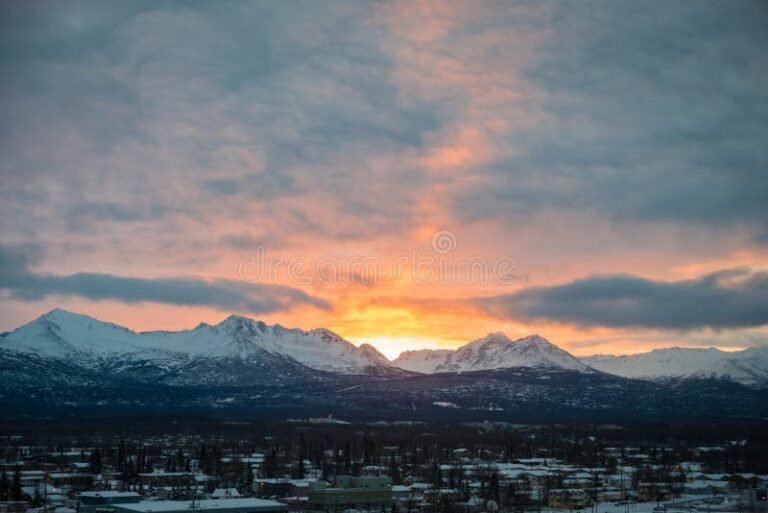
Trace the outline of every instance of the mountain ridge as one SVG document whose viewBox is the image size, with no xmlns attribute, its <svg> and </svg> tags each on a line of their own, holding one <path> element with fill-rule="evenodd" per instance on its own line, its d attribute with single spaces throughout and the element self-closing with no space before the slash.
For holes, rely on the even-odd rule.
<svg viewBox="0 0 768 513">
<path fill-rule="evenodd" d="M 751 386 L 762 386 L 768 383 L 768 347 L 753 347 L 733 352 L 723 351 L 714 347 L 699 348 L 672 347 L 655 349 L 648 352 L 629 355 L 597 355 L 580 358 L 582 362 L 600 371 L 626 378 L 654 380 L 703 379 L 713 378 L 729 380 Z"/>
<path fill-rule="evenodd" d="M 245 360 L 258 368 L 299 365 L 316 371 L 355 375 L 395 375 L 411 372 L 424 374 L 455 373 L 523 367 L 545 369 L 552 368 L 585 373 L 601 372 L 625 378 L 658 381 L 694 379 L 724 379 L 754 387 L 768 386 L 768 347 L 755 347 L 729 353 L 716 348 L 662 348 L 632 355 L 596 355 L 578 358 L 537 334 L 512 340 L 501 332 L 493 332 L 455 349 L 417 350 L 405 351 L 391 362 L 371 344 L 355 345 L 327 328 L 301 329 L 272 324 L 233 313 L 216 324 L 200 323 L 195 327 L 176 331 L 164 330 L 137 331 L 90 316 L 56 308 L 0 337 L 0 349 L 58 359 L 93 370 L 151 362 L 169 370 L 189 368 L 193 361 L 208 358 Z"/>
<path fill-rule="evenodd" d="M 316 370 L 346 374 L 395 373 L 401 371 L 390 364 L 385 357 L 371 346 L 361 349 L 329 330 L 322 328 L 306 331 L 296 328 L 286 328 L 278 324 L 268 326 L 265 322 L 232 314 L 216 325 L 201 323 L 195 328 L 176 331 L 149 331 L 137 332 L 116 324 L 60 309 L 54 309 L 9 333 L 0 340 L 0 348 L 14 351 L 83 362 L 89 360 L 109 357 L 135 360 L 143 359 L 182 357 L 235 358 L 257 358 L 265 353 L 290 358 L 300 364 Z"/>
<path fill-rule="evenodd" d="M 403 352 L 392 363 L 406 370 L 428 374 L 448 372 L 461 372 L 521 367 L 557 368 L 581 372 L 595 372 L 566 351 L 553 344 L 543 337 L 535 334 L 512 341 L 503 332 L 492 332 L 484 337 L 472 341 L 454 350 L 426 350 Z"/>
<path fill-rule="evenodd" d="M 542 337 L 534 335 L 513 341 L 501 333 L 492 333 L 453 351 L 426 352 L 435 357 L 434 367 L 449 361 L 439 372 L 427 374 L 399 369 L 368 343 L 356 347 L 328 329 L 304 330 L 266 323 L 241 316 L 230 316 L 215 325 L 200 323 L 197 327 L 177 332 L 167 331 L 135 332 L 122 326 L 56 309 L 0 338 L 0 412 L 25 418 L 29 415 L 52 416 L 190 413 L 281 417 L 334 415 L 361 418 L 532 421 L 569 421 L 573 420 L 623 422 L 629 419 L 702 419 L 727 422 L 749 419 L 762 421 L 768 417 L 767 390 L 709 377 L 678 382 L 630 379 L 591 369 Z"/>
</svg>

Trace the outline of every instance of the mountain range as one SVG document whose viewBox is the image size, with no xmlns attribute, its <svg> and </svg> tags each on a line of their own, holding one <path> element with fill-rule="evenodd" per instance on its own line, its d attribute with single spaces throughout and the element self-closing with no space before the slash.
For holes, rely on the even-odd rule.
<svg viewBox="0 0 768 513">
<path fill-rule="evenodd" d="M 538 335 L 512 340 L 502 333 L 493 333 L 453 350 L 406 351 L 392 362 L 370 345 L 356 346 L 326 328 L 301 331 L 234 315 L 215 325 L 202 323 L 190 330 L 139 332 L 58 308 L 0 337 L 0 409 L 15 415 L 70 414 L 74 411 L 104 414 L 169 411 L 219 411 L 276 415 L 337 413 L 360 417 L 455 418 L 459 409 L 463 418 L 504 419 L 515 418 L 559 420 L 577 418 L 620 420 L 635 416 L 644 419 L 698 416 L 717 419 L 768 418 L 768 349 L 762 347 L 729 354 L 715 349 L 665 349 L 637 355 L 577 358 Z"/>
<path fill-rule="evenodd" d="M 714 378 L 730 380 L 746 385 L 760 387 L 768 385 L 768 347 L 756 347 L 734 352 L 727 352 L 714 348 L 683 348 L 675 347 L 654 350 L 650 352 L 623 356 L 605 355 L 598 355 L 580 359 L 586 364 L 600 371 L 624 377 L 652 380 L 668 380 L 702 378 Z"/>
<path fill-rule="evenodd" d="M 537 334 L 513 341 L 500 331 L 468 343 L 455 350 L 430 350 L 406 351 L 393 361 L 394 365 L 403 369 L 428 374 L 450 372 L 462 372 L 520 367 L 533 367 L 556 368 L 582 372 L 593 372 L 593 370 L 575 357 Z"/>
<path fill-rule="evenodd" d="M 203 323 L 191 330 L 136 332 L 115 324 L 103 322 L 87 316 L 56 309 L 0 338 L 0 348 L 75 362 L 90 367 L 111 360 L 135 361 L 181 359 L 236 359 L 267 362 L 275 358 L 287 359 L 316 370 L 346 374 L 364 374 L 399 371 L 387 359 L 372 346 L 366 344 L 357 347 L 329 330 L 320 328 L 307 331 L 286 328 L 279 325 L 270 325 L 241 316 L 231 315 L 215 326 Z"/>
</svg>

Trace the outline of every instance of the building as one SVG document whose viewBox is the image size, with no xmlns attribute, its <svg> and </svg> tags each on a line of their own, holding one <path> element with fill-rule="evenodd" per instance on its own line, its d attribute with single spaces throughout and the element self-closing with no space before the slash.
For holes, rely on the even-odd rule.
<svg viewBox="0 0 768 513">
<path fill-rule="evenodd" d="M 600 489 L 594 490 L 595 501 L 599 503 L 626 500 L 626 494 L 621 489 L 605 487 Z"/>
<path fill-rule="evenodd" d="M 0 501 L 0 513 L 24 513 L 28 510 L 28 505 L 27 501 Z"/>
<path fill-rule="evenodd" d="M 310 482 L 308 496 L 309 507 L 311 510 L 333 512 L 347 509 L 372 510 L 378 511 L 382 508 L 390 508 L 392 503 L 392 487 L 387 477 L 368 477 L 337 476 L 335 485 L 331 487 L 324 481 Z"/>
<path fill-rule="evenodd" d="M 80 502 L 79 511 L 82 513 L 92 513 L 114 511 L 112 506 L 116 504 L 130 504 L 140 502 L 142 498 L 140 494 L 133 492 L 105 491 L 84 491 L 77 494 Z"/>
<path fill-rule="evenodd" d="M 548 507 L 554 509 L 584 509 L 588 504 L 588 499 L 587 492 L 583 489 L 553 489 L 549 491 Z"/>
<path fill-rule="evenodd" d="M 768 490 L 765 488 L 761 488 L 757 489 L 751 489 L 749 492 L 749 511 L 756 513 L 768 513 Z"/>
<path fill-rule="evenodd" d="M 45 478 L 47 483 L 57 489 L 83 489 L 92 488 L 94 481 L 94 475 L 85 473 L 53 472 L 46 474 Z"/>
<path fill-rule="evenodd" d="M 159 472 L 146 473 L 140 473 L 139 477 L 141 481 L 145 486 L 157 487 L 176 487 L 192 485 L 194 482 L 194 475 L 190 472 Z"/>
<path fill-rule="evenodd" d="M 660 483 L 651 482 L 647 483 L 639 483 L 637 493 L 639 502 L 658 501 L 656 502 L 672 500 L 673 496 L 671 485 L 667 483 Z"/>
<path fill-rule="evenodd" d="M 113 505 L 114 513 L 188 513 L 192 510 L 198 513 L 285 513 L 288 509 L 286 505 L 275 501 L 251 498 L 242 498 L 238 499 L 189 501 L 142 501 L 137 503 Z"/>
<path fill-rule="evenodd" d="M 236 488 L 216 488 L 211 494 L 211 499 L 227 499 L 240 498 L 241 496 Z"/>
</svg>

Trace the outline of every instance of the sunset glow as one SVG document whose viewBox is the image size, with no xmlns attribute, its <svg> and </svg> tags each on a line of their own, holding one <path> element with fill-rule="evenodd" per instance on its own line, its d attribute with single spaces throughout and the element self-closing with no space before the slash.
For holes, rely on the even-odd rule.
<svg viewBox="0 0 768 513">
<path fill-rule="evenodd" d="M 393 2 L 229 3 L 212 13 L 213 4 L 124 4 L 118 10 L 101 3 L 86 12 L 73 3 L 49 3 L 46 8 L 10 7 L 0 37 L 16 57 L 3 56 L 0 192 L 0 332 L 13 329 L 57 306 L 140 330 L 192 328 L 201 322 L 217 323 L 233 312 L 291 327 L 327 327 L 355 344 L 370 343 L 391 359 L 406 349 L 453 348 L 498 330 L 514 339 L 536 333 L 577 355 L 637 352 L 672 346 L 746 348 L 768 342 L 768 150 L 768 63 L 759 3 L 673 3 L 662 17 L 652 3 L 611 4 L 593 12 L 575 2 Z"/>
</svg>

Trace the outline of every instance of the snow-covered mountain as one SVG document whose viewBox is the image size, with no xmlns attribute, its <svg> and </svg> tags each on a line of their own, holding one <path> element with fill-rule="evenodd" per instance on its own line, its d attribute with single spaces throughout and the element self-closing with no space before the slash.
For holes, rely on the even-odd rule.
<svg viewBox="0 0 768 513">
<path fill-rule="evenodd" d="M 598 370 L 623 377 L 656 380 L 690 378 L 712 378 L 727 379 L 751 386 L 768 384 L 768 347 L 758 347 L 735 352 L 727 352 L 712 348 L 672 348 L 658 349 L 645 353 L 624 356 L 600 355 L 582 358 L 582 362 Z"/>
<path fill-rule="evenodd" d="M 7 416 L 42 416 L 166 414 L 219 414 L 273 418 L 328 415 L 383 419 L 447 419 L 508 420 L 518 418 L 553 420 L 581 418 L 611 422 L 642 419 L 761 420 L 768 416 L 764 390 L 722 381 L 647 381 L 627 379 L 596 371 L 540 337 L 533 336 L 514 341 L 501 334 L 493 334 L 453 351 L 417 351 L 403 354 L 396 362 L 405 368 L 430 374 L 417 374 L 396 367 L 370 345 L 355 347 L 326 329 L 306 331 L 275 326 L 233 315 L 217 325 L 202 324 L 187 331 L 139 333 L 82 315 L 55 310 L 10 333 L 0 334 L 0 410 Z M 751 350 L 737 356 L 733 366 L 744 372 L 757 373 L 767 350 Z"/>
<path fill-rule="evenodd" d="M 538 335 L 533 335 L 513 341 L 502 333 L 491 333 L 485 337 L 471 342 L 455 350 L 424 350 L 403 352 L 393 363 L 402 369 L 429 374 L 449 372 L 460 372 L 520 367 L 551 368 L 582 372 L 594 372 L 589 367 L 567 352 L 561 349 Z"/>
<path fill-rule="evenodd" d="M 203 323 L 190 330 L 174 331 L 135 332 L 124 327 L 60 309 L 56 309 L 0 338 L 0 348 L 38 357 L 64 360 L 88 367 L 103 366 L 105 361 L 137 361 L 170 362 L 195 359 L 236 359 L 274 363 L 275 357 L 296 362 L 311 369 L 346 374 L 375 374 L 397 371 L 382 354 L 370 345 L 357 347 L 329 330 L 320 328 L 307 331 L 285 328 L 279 325 L 268 325 L 260 321 L 234 315 L 213 326 Z"/>
</svg>

